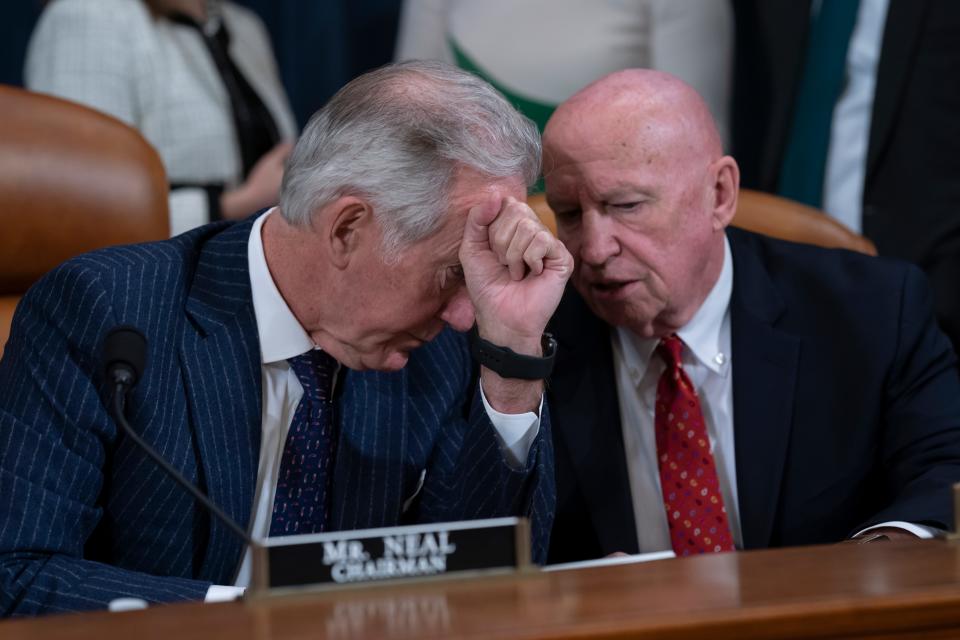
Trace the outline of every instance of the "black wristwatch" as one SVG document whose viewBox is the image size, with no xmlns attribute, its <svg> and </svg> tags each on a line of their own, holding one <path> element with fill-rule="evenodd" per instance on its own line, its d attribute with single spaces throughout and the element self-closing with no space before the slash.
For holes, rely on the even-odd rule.
<svg viewBox="0 0 960 640">
<path fill-rule="evenodd" d="M 502 377 L 529 380 L 546 379 L 552 371 L 557 351 L 557 343 L 551 334 L 545 333 L 541 340 L 541 344 L 543 355 L 539 357 L 519 354 L 509 348 L 496 345 L 480 337 L 476 325 L 470 331 L 471 352 L 474 358 L 482 365 L 493 371 Z"/>
</svg>

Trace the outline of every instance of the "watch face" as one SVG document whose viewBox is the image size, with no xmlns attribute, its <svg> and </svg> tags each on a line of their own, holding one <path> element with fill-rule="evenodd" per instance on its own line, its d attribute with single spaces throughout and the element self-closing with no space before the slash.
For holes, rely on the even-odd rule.
<svg viewBox="0 0 960 640">
<path fill-rule="evenodd" d="M 555 338 L 549 333 L 545 333 L 542 338 L 542 356 L 545 358 L 553 358 L 556 354 L 558 344 Z"/>
</svg>

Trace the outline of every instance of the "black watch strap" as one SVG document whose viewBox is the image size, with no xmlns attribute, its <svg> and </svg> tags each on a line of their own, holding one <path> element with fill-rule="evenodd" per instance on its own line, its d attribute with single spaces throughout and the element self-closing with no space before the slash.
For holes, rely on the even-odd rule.
<svg viewBox="0 0 960 640">
<path fill-rule="evenodd" d="M 482 365 L 493 371 L 502 377 L 529 380 L 546 379 L 552 371 L 557 351 L 557 342 L 550 333 L 544 333 L 541 342 L 543 356 L 539 357 L 519 354 L 508 348 L 494 344 L 480 337 L 476 325 L 470 332 L 471 351 L 474 358 Z"/>
</svg>

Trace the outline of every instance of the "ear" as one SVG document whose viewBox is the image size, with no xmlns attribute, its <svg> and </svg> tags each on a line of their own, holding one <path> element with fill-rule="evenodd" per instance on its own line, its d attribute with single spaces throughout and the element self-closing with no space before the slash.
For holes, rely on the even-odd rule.
<svg viewBox="0 0 960 640">
<path fill-rule="evenodd" d="M 711 175 L 715 176 L 713 187 L 713 211 L 712 215 L 714 230 L 719 231 L 727 227 L 732 221 L 736 213 L 739 189 L 739 169 L 735 160 L 730 156 L 723 156 L 713 164 Z"/>
<path fill-rule="evenodd" d="M 346 268 L 350 261 L 365 244 L 375 239 L 375 223 L 372 207 L 366 200 L 353 196 L 343 196 L 326 208 L 328 224 L 322 227 L 325 240 L 328 244 L 333 264 L 340 269 Z"/>
</svg>

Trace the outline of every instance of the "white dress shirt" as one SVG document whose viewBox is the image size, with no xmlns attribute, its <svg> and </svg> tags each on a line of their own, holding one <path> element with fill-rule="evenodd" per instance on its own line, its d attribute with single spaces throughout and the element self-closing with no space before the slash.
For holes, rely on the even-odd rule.
<svg viewBox="0 0 960 640">
<path fill-rule="evenodd" d="M 260 453 L 250 535 L 256 540 L 268 537 L 270 528 L 278 474 L 286 438 L 294 413 L 303 393 L 302 386 L 286 360 L 316 348 L 313 341 L 295 318 L 273 281 L 264 255 L 261 231 L 265 220 L 275 212 L 273 208 L 254 222 L 248 245 L 248 257 L 253 303 L 261 350 L 262 396 L 262 429 Z M 497 412 L 488 403 L 481 390 L 481 396 L 507 461 L 515 466 L 523 466 L 532 443 L 539 431 L 539 414 L 532 412 L 514 415 Z M 247 548 L 234 587 L 214 586 L 208 591 L 206 601 L 235 598 L 250 582 L 252 557 Z"/>
<path fill-rule="evenodd" d="M 660 339 L 642 339 L 623 327 L 612 332 L 613 356 L 625 450 L 640 552 L 645 553 L 672 549 L 661 490 L 654 429 L 656 386 L 666 365 L 654 352 Z M 696 314 L 677 334 L 683 341 L 682 364 L 699 396 L 720 485 L 735 545 L 742 548 L 737 497 L 734 447 L 730 321 L 729 304 L 733 283 L 733 267 L 729 245 L 725 239 L 723 268 L 715 285 Z"/>
<path fill-rule="evenodd" d="M 889 0 L 861 0 L 846 59 L 846 85 L 834 108 L 827 157 L 823 197 L 823 208 L 827 213 L 858 233 L 862 232 L 862 207 L 868 146 L 878 67 Z"/>
<path fill-rule="evenodd" d="M 742 548 L 743 542 L 739 516 L 735 453 L 732 355 L 729 304 L 733 287 L 733 262 L 729 244 L 725 238 L 724 261 L 720 276 L 700 308 L 686 325 L 677 332 L 685 346 L 681 355 L 683 367 L 698 394 L 734 542 L 737 548 Z M 671 550 L 672 546 L 661 491 L 654 428 L 656 387 L 665 365 L 654 352 L 660 339 L 644 339 L 623 328 L 617 328 L 612 334 L 613 356 L 625 451 L 640 553 Z M 857 533 L 880 527 L 898 527 L 922 538 L 931 538 L 936 530 L 929 527 L 897 521 L 879 524 Z"/>
</svg>

